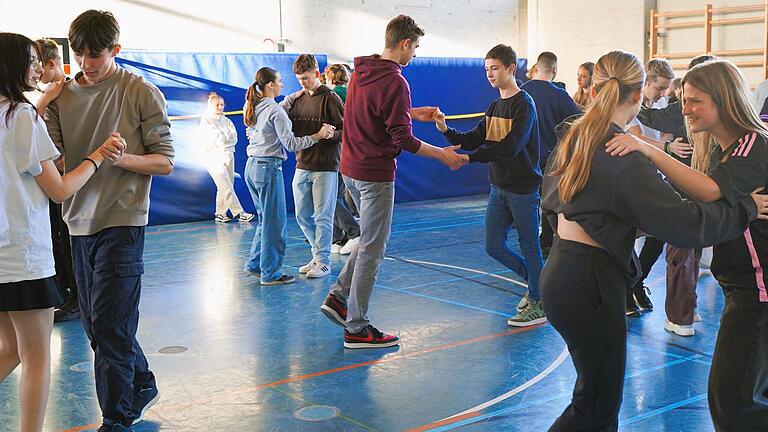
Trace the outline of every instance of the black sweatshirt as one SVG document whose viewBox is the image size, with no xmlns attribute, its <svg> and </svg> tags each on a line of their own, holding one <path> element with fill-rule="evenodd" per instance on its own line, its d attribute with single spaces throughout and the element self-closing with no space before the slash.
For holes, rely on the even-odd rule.
<svg viewBox="0 0 768 432">
<path fill-rule="evenodd" d="M 676 137 L 682 137 L 687 138 L 687 133 L 685 126 L 684 117 L 682 113 L 682 104 L 679 101 L 670 103 L 664 108 L 659 109 L 642 107 L 637 117 L 643 125 L 659 131 L 672 134 Z"/>
<path fill-rule="evenodd" d="M 766 290 L 766 278 L 764 269 L 768 267 L 768 221 L 755 219 L 739 237 L 715 246 L 711 269 L 717 280 L 726 285 L 757 287 L 761 302 L 768 302 L 768 294 Z M 717 183 L 725 200 L 731 203 L 736 203 L 744 197 L 748 197 L 756 188 L 768 186 L 768 143 L 764 135 L 754 132 L 750 132 L 741 137 L 724 151 L 718 153 L 718 162 L 724 154 L 729 156 L 724 161 L 717 164 L 711 174 L 711 178 Z"/>
<path fill-rule="evenodd" d="M 539 188 L 542 176 L 539 165 L 540 149 L 537 116 L 533 99 L 523 90 L 513 96 L 493 101 L 486 111 L 485 116 L 474 129 L 464 133 L 450 127 L 444 134 L 451 144 L 460 144 L 463 150 L 473 151 L 469 156 L 471 162 L 490 162 L 489 179 L 491 183 L 508 192 L 519 194 L 531 194 Z"/>
<path fill-rule="evenodd" d="M 706 204 L 683 199 L 662 178 L 656 169 L 642 153 L 634 153 L 621 157 L 611 157 L 601 144 L 594 154 L 587 184 L 568 204 L 560 201 L 558 191 L 559 176 L 550 175 L 552 166 L 556 158 L 551 158 L 544 178 L 542 208 L 552 227 L 557 232 L 557 214 L 562 213 L 566 219 L 578 223 L 584 231 L 612 256 L 626 273 L 631 284 L 642 274 L 633 247 L 637 229 L 680 248 L 697 248 L 711 245 L 732 239 L 742 235 L 749 222 L 756 217 L 756 205 L 750 196 L 739 199 L 732 205 L 724 200 Z M 605 143 L 616 133 L 623 133 L 622 128 L 612 124 L 612 129 L 606 134 Z"/>
<path fill-rule="evenodd" d="M 322 127 L 323 123 L 331 124 L 337 128 L 332 139 L 323 139 L 311 147 L 297 152 L 297 168 L 310 171 L 338 171 L 340 161 L 344 106 L 339 96 L 324 85 L 320 85 L 311 95 L 306 90 L 293 102 L 288 114 L 292 124 L 292 130 L 297 138 L 314 134 Z"/>
</svg>

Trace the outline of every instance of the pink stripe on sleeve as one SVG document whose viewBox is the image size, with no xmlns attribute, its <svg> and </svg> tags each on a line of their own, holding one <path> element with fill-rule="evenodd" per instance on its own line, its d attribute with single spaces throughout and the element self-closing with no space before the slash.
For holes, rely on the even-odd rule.
<svg viewBox="0 0 768 432">
<path fill-rule="evenodd" d="M 760 302 L 768 302 L 768 292 L 764 280 L 763 270 L 756 252 L 752 238 L 751 233 L 749 228 L 747 228 L 744 235 L 748 249 L 750 254 L 753 267 L 755 269 L 755 273 Z"/>
</svg>

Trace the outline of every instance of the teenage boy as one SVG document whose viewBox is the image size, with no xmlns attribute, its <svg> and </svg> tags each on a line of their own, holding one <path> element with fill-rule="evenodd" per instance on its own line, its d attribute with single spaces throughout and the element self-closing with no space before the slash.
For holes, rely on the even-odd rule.
<svg viewBox="0 0 768 432">
<path fill-rule="evenodd" d="M 50 200 L 50 214 L 52 241 L 57 280 L 64 294 L 64 303 L 55 311 L 54 318 L 56 322 L 78 319 L 80 315 L 78 303 L 77 287 L 73 267 L 69 232 L 62 216 L 62 205 Z M 63 70 L 59 46 L 53 39 L 43 38 L 36 41 L 40 49 L 43 72 L 40 79 L 40 83 L 48 85 L 45 91 L 56 91 L 67 78 Z M 38 101 L 38 112 L 43 116 L 48 105 L 40 102 L 46 99 L 42 98 Z M 56 161 L 57 168 L 63 173 L 63 158 Z"/>
<path fill-rule="evenodd" d="M 521 89 L 528 93 L 534 101 L 536 107 L 540 144 L 540 167 L 543 172 L 547 164 L 548 158 L 557 144 L 555 129 L 557 125 L 570 116 L 575 115 L 581 112 L 573 100 L 563 88 L 552 83 L 557 74 L 557 57 L 554 53 L 545 51 L 538 56 L 531 79 L 522 85 Z M 540 244 L 544 257 L 548 256 L 552 243 L 554 233 L 546 219 L 541 218 L 541 227 Z M 519 303 L 517 309 L 521 310 L 525 308 L 529 296 L 527 294 Z"/>
<path fill-rule="evenodd" d="M 283 107 L 287 109 L 294 135 L 300 137 L 313 134 L 324 124 L 331 124 L 337 129 L 331 138 L 321 140 L 310 148 L 299 151 L 296 155 L 296 170 L 292 183 L 296 218 L 300 228 L 311 245 L 312 259 L 298 269 L 300 274 L 305 274 L 307 278 L 317 278 L 327 276 L 331 271 L 330 257 L 333 233 L 333 223 L 338 187 L 338 172 L 340 160 L 344 105 L 338 95 L 320 82 L 319 67 L 315 57 L 310 54 L 301 54 L 294 63 L 293 70 L 303 90 L 291 101 L 284 101 Z"/>
<path fill-rule="evenodd" d="M 79 293 L 81 320 L 94 352 L 96 391 L 104 422 L 99 431 L 132 431 L 132 425 L 142 420 L 146 412 L 159 398 L 154 375 L 136 338 L 143 266 L 144 228 L 148 221 L 150 183 L 153 175 L 167 175 L 172 173 L 174 152 L 164 96 L 155 86 L 118 66 L 114 60 L 120 51 L 119 26 L 113 15 L 106 11 L 88 10 L 76 18 L 70 26 L 68 38 L 81 72 L 65 85 L 59 97 L 49 106 L 47 122 L 51 137 L 65 155 L 66 170 L 72 169 L 110 135 L 121 136 L 127 144 L 121 159 L 113 164 L 103 163 L 92 180 L 63 205 L 64 217 L 71 232 L 73 258 Z"/>
<path fill-rule="evenodd" d="M 496 260 L 528 281 L 528 292 L 524 307 L 507 321 L 509 325 L 523 327 L 546 322 L 546 317 L 541 303 L 538 284 L 543 261 L 539 240 L 540 196 L 539 190 L 541 182 L 539 131 L 535 105 L 530 95 L 519 88 L 515 80 L 517 55 L 511 47 L 501 44 L 492 48 L 485 57 L 485 66 L 487 78 L 491 86 L 499 90 L 500 98 L 492 102 L 486 111 L 485 116 L 473 130 L 461 132 L 446 126 L 444 113 L 436 115 L 436 125 L 449 141 L 472 153 L 460 155 L 463 165 L 472 162 L 490 163 L 489 175 L 491 187 L 485 221 L 485 245 L 487 253 Z M 508 234 L 513 227 L 516 231 L 522 256 L 515 251 L 508 242 Z"/>
<path fill-rule="evenodd" d="M 393 346 L 399 343 L 399 337 L 383 333 L 370 324 L 367 315 L 369 302 L 390 233 L 394 203 L 396 157 L 404 150 L 420 156 L 434 158 L 449 166 L 458 166 L 459 160 L 454 147 L 438 148 L 413 137 L 411 118 L 426 121 L 433 120 L 438 110 L 432 107 L 411 108 L 410 87 L 400 71 L 414 56 L 424 32 L 411 17 L 400 15 L 388 22 L 385 35 L 385 47 L 382 54 L 355 58 L 355 69 L 349 84 L 344 123 L 341 168 L 345 183 L 359 209 L 361 234 L 358 246 L 350 255 L 336 282 L 332 287 L 321 309 L 333 322 L 344 327 L 344 347 L 349 348 L 372 348 Z"/>
</svg>

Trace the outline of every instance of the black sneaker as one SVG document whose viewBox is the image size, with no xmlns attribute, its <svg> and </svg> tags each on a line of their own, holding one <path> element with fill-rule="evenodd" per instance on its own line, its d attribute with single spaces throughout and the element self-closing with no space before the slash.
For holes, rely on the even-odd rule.
<svg viewBox="0 0 768 432">
<path fill-rule="evenodd" d="M 639 317 L 640 315 L 639 309 L 632 294 L 633 293 L 627 293 L 626 306 L 626 316 L 631 317 Z"/>
<path fill-rule="evenodd" d="M 263 285 L 273 285 L 290 284 L 295 282 L 295 277 L 290 275 L 284 274 L 278 278 L 274 280 L 267 281 L 263 279 L 261 279 L 260 284 Z"/>
<path fill-rule="evenodd" d="M 134 430 L 132 426 L 126 426 L 119 423 L 107 424 L 106 423 L 101 425 L 97 432 L 133 432 Z"/>
<path fill-rule="evenodd" d="M 345 303 L 338 299 L 332 294 L 329 293 L 321 307 L 321 312 L 335 324 L 345 327 L 347 314 L 347 307 Z"/>
<path fill-rule="evenodd" d="M 645 310 L 653 310 L 653 305 L 651 299 L 649 298 L 650 290 L 649 288 L 643 285 L 633 287 L 633 295 L 636 302 L 639 307 Z"/>
<path fill-rule="evenodd" d="M 153 386 L 141 388 L 138 392 L 134 393 L 132 408 L 133 419 L 132 424 L 135 425 L 140 422 L 143 421 L 148 410 L 159 400 L 160 396 L 159 390 Z"/>
<path fill-rule="evenodd" d="M 80 318 L 80 314 L 79 307 L 77 300 L 67 300 L 59 309 L 55 310 L 54 315 L 54 322 L 60 322 L 74 320 Z"/>
<path fill-rule="evenodd" d="M 395 346 L 399 344 L 399 337 L 393 335 L 385 334 L 380 331 L 370 324 L 359 332 L 352 334 L 345 329 L 344 332 L 344 347 L 349 349 L 372 348 L 379 348 Z"/>
</svg>

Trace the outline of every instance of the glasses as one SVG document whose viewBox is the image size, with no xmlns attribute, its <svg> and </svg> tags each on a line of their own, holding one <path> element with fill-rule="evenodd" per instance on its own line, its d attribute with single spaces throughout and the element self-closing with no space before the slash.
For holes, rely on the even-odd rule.
<svg viewBox="0 0 768 432">
<path fill-rule="evenodd" d="M 42 63 L 40 59 L 38 57 L 32 56 L 29 59 L 31 65 L 34 66 L 38 64 Z"/>
</svg>

